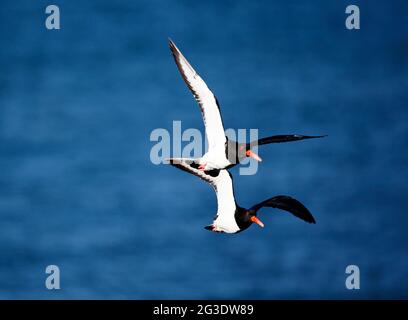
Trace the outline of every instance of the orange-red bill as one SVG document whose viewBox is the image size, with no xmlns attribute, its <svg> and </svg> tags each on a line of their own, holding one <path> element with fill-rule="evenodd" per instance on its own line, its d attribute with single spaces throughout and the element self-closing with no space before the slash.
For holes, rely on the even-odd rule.
<svg viewBox="0 0 408 320">
<path fill-rule="evenodd" d="M 249 151 L 246 151 L 246 156 L 251 157 L 260 162 L 263 160 L 255 153 L 251 150 L 247 150 Z"/>
<path fill-rule="evenodd" d="M 256 216 L 252 216 L 250 219 L 251 221 L 257 224 L 261 227 L 262 227 L 263 229 L 264 225 Z"/>
</svg>

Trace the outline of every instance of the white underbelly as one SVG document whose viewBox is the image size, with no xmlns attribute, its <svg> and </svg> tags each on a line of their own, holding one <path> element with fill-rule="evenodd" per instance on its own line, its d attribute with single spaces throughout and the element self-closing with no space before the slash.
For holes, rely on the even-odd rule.
<svg viewBox="0 0 408 320">
<path fill-rule="evenodd" d="M 224 217 L 221 215 L 217 217 L 217 218 L 213 223 L 214 226 L 216 231 L 221 231 L 227 233 L 235 233 L 239 231 L 240 229 L 237 224 L 234 217 Z"/>
</svg>

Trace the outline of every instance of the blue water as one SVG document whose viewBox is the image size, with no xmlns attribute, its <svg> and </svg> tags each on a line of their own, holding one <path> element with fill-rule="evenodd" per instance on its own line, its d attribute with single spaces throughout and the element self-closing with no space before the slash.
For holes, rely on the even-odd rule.
<svg viewBox="0 0 408 320">
<path fill-rule="evenodd" d="M 344 27 L 346 1 L 93 1 L 57 1 L 61 11 L 61 31 L 49 31 L 44 27 L 46 1 L 2 0 L 0 15 L 0 298 L 133 298 L 214 298 L 271 299 L 294 298 L 408 298 L 408 150 L 408 26 L 406 1 L 354 1 L 361 9 L 361 30 L 349 31 Z M 175 41 L 219 98 L 226 128 L 258 128 L 261 135 L 292 133 L 330 135 L 325 139 L 262 147 L 259 152 L 263 160 L 255 176 L 239 176 L 237 166 L 233 170 L 236 197 L 240 205 L 248 207 L 273 195 L 286 194 L 301 200 L 314 214 L 318 224 L 309 225 L 281 211 L 266 208 L 261 214 L 265 229 L 253 226 L 245 232 L 234 236 L 216 234 L 203 230 L 217 211 L 214 191 L 199 179 L 167 166 L 150 163 L 150 132 L 156 128 L 172 129 L 172 120 L 182 120 L 182 127 L 204 129 L 199 110 L 183 82 L 170 55 L 166 40 L 169 36 Z M 58 265 L 61 273 L 61 290 L 45 289 L 45 267 L 52 264 Z M 360 290 L 347 290 L 345 268 L 352 264 L 360 266 Z"/>
</svg>

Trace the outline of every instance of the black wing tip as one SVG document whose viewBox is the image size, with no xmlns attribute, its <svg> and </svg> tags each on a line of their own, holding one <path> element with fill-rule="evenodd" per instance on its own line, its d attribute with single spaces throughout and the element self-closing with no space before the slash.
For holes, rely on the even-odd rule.
<svg viewBox="0 0 408 320">
<path fill-rule="evenodd" d="M 169 37 L 168 41 L 170 50 L 174 60 L 185 82 L 188 82 L 185 76 L 180 63 L 180 56 L 182 55 L 180 51 L 172 40 Z M 188 83 L 186 84 L 189 86 L 190 86 Z"/>
<path fill-rule="evenodd" d="M 310 213 L 311 212 L 305 213 L 307 212 L 303 212 L 302 216 L 298 215 L 297 216 L 299 219 L 304 221 L 310 224 L 316 224 L 316 220 L 314 218 Z"/>
<path fill-rule="evenodd" d="M 271 206 L 291 213 L 298 218 L 308 223 L 312 224 L 316 224 L 316 221 L 310 211 L 298 200 L 292 197 L 284 195 L 278 195 L 265 201 L 261 203 L 261 206 Z"/>
<path fill-rule="evenodd" d="M 191 166 L 191 167 L 195 168 L 197 167 L 198 169 L 198 165 L 196 165 L 193 159 L 187 158 L 165 158 L 163 163 L 165 164 L 176 165 L 181 165 L 184 163 Z"/>
<path fill-rule="evenodd" d="M 328 136 L 327 134 L 323 135 L 302 135 L 294 134 L 293 136 L 296 138 L 300 139 L 298 140 L 311 139 L 324 138 Z"/>
<path fill-rule="evenodd" d="M 329 136 L 326 134 L 324 135 L 310 136 L 306 136 L 304 137 L 311 138 L 313 139 L 314 138 L 323 138 Z"/>
<path fill-rule="evenodd" d="M 299 207 L 301 214 L 297 217 L 304 221 L 311 224 L 316 224 L 316 220 L 315 219 L 311 213 L 301 202 L 297 200 L 292 198 Z"/>
<path fill-rule="evenodd" d="M 174 158 L 165 158 L 163 163 L 166 164 L 173 164 L 174 162 Z"/>
<path fill-rule="evenodd" d="M 246 145 L 262 145 L 274 143 L 282 143 L 298 141 L 312 139 L 323 138 L 329 136 L 327 135 L 310 135 L 290 134 L 285 134 L 281 135 L 275 135 L 262 138 L 257 140 L 258 141 L 253 141 Z"/>
<path fill-rule="evenodd" d="M 292 197 L 288 196 L 282 196 L 282 200 L 284 197 L 284 199 L 290 201 L 287 203 L 292 203 L 293 207 L 298 209 L 301 214 L 297 216 L 300 218 L 300 219 L 311 224 L 316 224 L 316 220 L 315 219 L 311 213 L 308 208 L 307 208 L 298 200 Z"/>
<path fill-rule="evenodd" d="M 309 216 L 307 220 L 303 220 L 311 224 L 316 224 L 316 221 L 312 215 L 310 213 L 310 218 Z"/>
<path fill-rule="evenodd" d="M 179 54 L 178 53 L 178 49 L 177 47 L 171 38 L 168 38 L 168 44 L 171 51 L 173 55 Z"/>
</svg>

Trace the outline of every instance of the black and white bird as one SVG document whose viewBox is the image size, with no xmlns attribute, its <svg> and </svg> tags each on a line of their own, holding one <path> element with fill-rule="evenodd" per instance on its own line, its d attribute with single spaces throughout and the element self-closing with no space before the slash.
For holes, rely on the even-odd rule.
<svg viewBox="0 0 408 320">
<path fill-rule="evenodd" d="M 169 46 L 177 66 L 185 82 L 199 105 L 205 126 L 205 130 L 208 142 L 208 151 L 201 157 L 189 162 L 194 166 L 203 171 L 207 171 L 215 169 L 224 169 L 233 167 L 247 157 L 251 157 L 261 162 L 261 158 L 251 150 L 254 146 L 274 143 L 278 143 L 325 137 L 324 136 L 288 135 L 277 135 L 264 138 L 248 143 L 240 143 L 228 139 L 225 134 L 218 101 L 214 95 L 203 80 L 194 69 L 176 46 L 173 41 L 169 39 Z"/>
<path fill-rule="evenodd" d="M 205 227 L 205 229 L 216 232 L 231 233 L 237 233 L 246 229 L 255 223 L 264 228 L 264 225 L 257 216 L 258 211 L 264 207 L 271 207 L 281 209 L 290 212 L 295 216 L 309 223 L 315 223 L 315 219 L 306 207 L 297 200 L 291 197 L 282 195 L 276 196 L 261 202 L 248 209 L 239 206 L 235 200 L 234 193 L 233 183 L 231 174 L 226 169 L 203 171 L 191 166 L 191 160 L 179 158 L 172 158 L 167 159 L 170 164 L 180 169 L 196 176 L 209 183 L 215 190 L 217 198 L 217 212 L 212 224 Z"/>
</svg>

